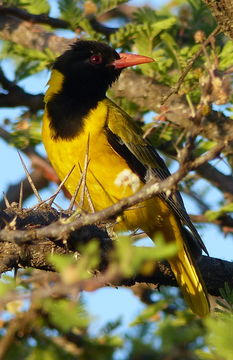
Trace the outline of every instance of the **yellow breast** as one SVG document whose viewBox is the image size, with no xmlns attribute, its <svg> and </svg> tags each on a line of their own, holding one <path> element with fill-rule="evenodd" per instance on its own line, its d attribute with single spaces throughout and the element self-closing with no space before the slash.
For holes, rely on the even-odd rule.
<svg viewBox="0 0 233 360">
<path fill-rule="evenodd" d="M 84 183 L 82 183 L 76 198 L 76 203 L 89 213 L 91 210 L 89 196 L 96 212 L 112 205 L 120 199 L 131 195 L 136 191 L 140 189 L 143 185 L 138 176 L 132 172 L 124 159 L 118 154 L 113 149 L 108 142 L 104 131 L 104 127 L 108 111 L 108 101 L 103 101 L 98 103 L 97 108 L 90 111 L 84 120 L 84 125 L 82 131 L 75 137 L 71 139 L 54 139 L 52 131 L 49 125 L 49 118 L 45 109 L 42 134 L 45 147 L 49 158 L 59 178 L 63 180 L 70 171 L 75 166 L 69 177 L 66 181 L 65 186 L 70 194 L 74 194 L 80 182 L 85 167 L 87 167 L 85 179 L 85 193 L 84 201 L 82 201 L 83 189 Z M 158 198 L 156 202 L 152 199 L 124 212 L 122 223 L 118 228 L 132 229 L 139 228 L 145 228 L 145 224 L 155 227 L 156 222 L 160 225 L 160 220 L 156 214 L 163 214 L 163 212 L 167 212 L 168 208 L 163 201 Z"/>
<path fill-rule="evenodd" d="M 130 181 L 123 181 L 131 172 L 125 160 L 116 153 L 108 143 L 104 130 L 104 124 L 106 120 L 107 112 L 107 107 L 104 102 L 100 102 L 98 106 L 95 110 L 90 112 L 84 121 L 83 131 L 78 134 L 77 137 L 70 139 L 53 139 L 51 129 L 49 125 L 49 118 L 47 112 L 45 111 L 42 134 L 45 147 L 49 158 L 61 181 L 67 175 L 73 166 L 75 167 L 65 184 L 65 186 L 72 195 L 76 189 L 85 166 L 85 161 L 88 157 L 88 162 L 86 178 L 86 186 L 91 195 L 95 210 L 99 210 L 111 205 L 121 198 L 132 194 L 134 187 L 141 186 L 139 179 L 137 176 L 138 186 L 134 184 L 129 185 Z M 80 193 L 76 198 L 79 200 Z"/>
</svg>

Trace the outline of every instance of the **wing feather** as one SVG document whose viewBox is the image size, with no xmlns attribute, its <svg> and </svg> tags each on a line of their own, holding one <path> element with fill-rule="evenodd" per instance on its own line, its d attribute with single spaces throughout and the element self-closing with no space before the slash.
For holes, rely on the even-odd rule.
<svg viewBox="0 0 233 360">
<path fill-rule="evenodd" d="M 152 176 L 159 181 L 164 180 L 171 175 L 165 163 L 149 141 L 144 139 L 143 139 L 141 130 L 124 111 L 108 100 L 110 104 L 108 115 L 106 120 L 105 131 L 109 143 L 116 152 L 125 159 L 130 168 L 139 176 L 142 182 L 147 183 L 148 178 Z M 175 191 L 169 196 L 162 192 L 158 195 L 167 203 L 177 216 L 183 225 L 187 226 L 193 235 L 196 241 L 203 250 L 208 254 L 207 250 L 200 236 L 191 221 L 189 216 L 186 211 L 183 201 L 179 192 Z M 119 128 L 121 130 L 119 135 Z"/>
</svg>

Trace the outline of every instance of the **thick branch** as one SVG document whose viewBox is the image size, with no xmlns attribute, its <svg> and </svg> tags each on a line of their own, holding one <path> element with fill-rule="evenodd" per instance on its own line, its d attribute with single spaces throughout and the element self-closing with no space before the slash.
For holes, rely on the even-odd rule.
<svg viewBox="0 0 233 360">
<path fill-rule="evenodd" d="M 51 17 L 46 14 L 32 14 L 21 8 L 13 6 L 8 7 L 6 6 L 0 6 L 0 16 L 13 16 L 28 22 L 32 24 L 43 24 L 51 26 L 53 28 L 58 28 L 69 29 L 70 27 L 69 22 L 58 18 Z M 119 28 L 111 28 L 102 24 L 98 21 L 94 15 L 90 15 L 86 17 L 88 18 L 93 29 L 98 32 L 108 36 L 116 32 Z"/>
<path fill-rule="evenodd" d="M 51 17 L 45 14 L 32 14 L 21 8 L 20 8 L 13 6 L 7 7 L 9 6 L 2 6 L 4 5 L 0 6 L 0 12 L 1 16 L 12 15 L 18 18 L 32 23 L 43 24 L 48 25 L 54 28 L 62 28 L 66 29 L 69 28 L 69 24 L 67 21 L 60 19 Z"/>
<path fill-rule="evenodd" d="M 169 91 L 169 87 L 157 83 L 151 78 L 143 76 L 138 76 L 138 74 L 131 70 L 125 70 L 121 75 L 120 80 L 113 85 L 114 96 L 123 98 L 125 97 L 130 101 L 134 102 L 142 108 L 146 108 L 159 113 L 163 110 L 161 107 L 161 103 L 163 99 Z M 209 115 L 205 118 L 203 127 L 198 127 L 198 133 L 214 141 L 222 141 L 233 137 L 233 133 L 232 120 L 221 113 L 212 110 Z M 192 132 L 195 127 L 194 121 L 190 116 L 190 109 L 184 97 L 174 94 L 166 101 L 166 118 L 175 124 L 188 131 Z M 148 87 L 150 90 L 148 93 Z"/>
<path fill-rule="evenodd" d="M 75 41 L 73 39 L 68 39 L 61 37 L 56 36 L 54 33 L 48 32 L 46 31 L 38 25 L 32 24 L 28 22 L 22 20 L 16 17 L 8 15 L 6 16 L 0 14 L 0 38 L 6 40 L 12 41 L 21 45 L 27 48 L 37 49 L 35 50 L 44 51 L 47 47 L 56 54 L 59 54 L 67 49 L 70 44 Z"/>
<path fill-rule="evenodd" d="M 226 175 L 222 173 L 211 165 L 212 164 L 205 163 L 207 164 L 202 165 L 196 169 L 197 173 L 210 182 L 211 184 L 215 186 L 226 194 L 228 198 L 232 199 L 233 193 L 233 179 L 232 175 Z"/>
<path fill-rule="evenodd" d="M 71 254 L 79 248 L 81 244 L 85 244 L 93 238 L 98 238 L 100 243 L 101 255 L 101 262 L 99 270 L 104 271 L 108 263 L 108 254 L 114 247 L 114 243 L 108 236 L 104 229 L 99 228 L 95 226 L 86 226 L 77 231 L 72 231 L 67 238 L 65 244 L 61 241 L 53 241 L 46 236 L 42 237 L 38 240 L 25 244 L 20 244 L 4 241 L 0 241 L 0 273 L 10 270 L 15 267 L 32 267 L 37 269 L 54 271 L 53 267 L 48 261 L 48 254 Z M 228 282 L 233 288 L 233 264 L 229 262 L 205 256 L 201 256 L 198 264 L 208 288 L 209 293 L 213 295 L 219 295 L 219 288 L 223 287 L 224 282 Z M 0 217 L 2 220 L 2 227 L 6 222 L 10 224 L 17 214 L 15 225 L 18 228 L 28 228 L 38 226 L 44 226 L 56 220 L 61 216 L 68 216 L 64 213 L 60 214 L 54 209 L 41 208 L 33 211 L 23 210 L 19 210 L 12 208 L 0 213 Z M 157 262 L 152 274 L 148 275 L 136 274 L 133 278 L 127 279 L 118 279 L 117 283 L 114 282 L 113 286 L 120 285 L 132 286 L 137 282 L 144 282 L 153 284 L 157 286 L 163 285 L 178 286 L 168 263 L 162 262 Z"/>
<path fill-rule="evenodd" d="M 13 82 L 7 79 L 3 72 L 1 68 L 0 69 L 0 83 L 3 89 L 7 90 L 9 92 L 6 94 L 0 94 L 0 107 L 9 107 L 26 106 L 33 112 L 34 112 L 42 108 L 43 108 L 43 94 L 32 95 L 32 94 L 26 92 L 20 87 Z"/>
<path fill-rule="evenodd" d="M 210 9 L 213 15 L 216 19 L 223 33 L 224 33 L 232 39 L 233 39 L 233 27 L 232 23 L 233 13 L 233 5 L 232 0 L 217 0 L 219 1 L 213 0 L 204 0 L 207 5 Z"/>
</svg>

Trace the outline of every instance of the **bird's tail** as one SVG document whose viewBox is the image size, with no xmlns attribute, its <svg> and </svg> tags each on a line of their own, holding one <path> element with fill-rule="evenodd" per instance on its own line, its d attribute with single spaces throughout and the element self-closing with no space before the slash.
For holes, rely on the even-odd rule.
<svg viewBox="0 0 233 360">
<path fill-rule="evenodd" d="M 192 255 L 189 250 L 187 245 L 184 241 L 181 248 L 179 248 L 177 253 L 174 258 L 170 259 L 169 260 L 170 265 L 185 299 L 185 300 L 193 312 L 201 317 L 203 317 L 210 312 L 210 308 L 207 291 L 203 280 L 199 270 Z"/>
<path fill-rule="evenodd" d="M 195 256 L 197 255 L 197 248 L 193 245 L 194 241 L 191 238 L 191 233 L 186 234 L 186 230 L 182 228 L 175 216 L 171 214 L 169 218 L 166 219 L 164 225 L 161 229 L 165 239 L 165 241 L 170 243 L 174 241 L 176 244 L 178 249 L 176 255 L 172 258 L 168 260 L 180 288 L 187 303 L 193 312 L 201 317 L 203 317 L 210 312 L 210 308 L 207 290 L 195 260 Z M 156 232 L 148 229 L 149 231 L 144 230 L 156 243 Z"/>
</svg>

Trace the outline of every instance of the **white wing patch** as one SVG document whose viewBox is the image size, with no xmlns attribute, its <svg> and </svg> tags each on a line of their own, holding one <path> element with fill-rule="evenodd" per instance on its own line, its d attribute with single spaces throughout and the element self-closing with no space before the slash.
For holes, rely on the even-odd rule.
<svg viewBox="0 0 233 360">
<path fill-rule="evenodd" d="M 130 187 L 134 194 L 139 188 L 140 186 L 140 180 L 138 176 L 129 169 L 125 169 L 119 173 L 116 178 L 114 182 L 115 185 L 119 187 L 122 186 L 125 188 L 128 186 Z"/>
</svg>

